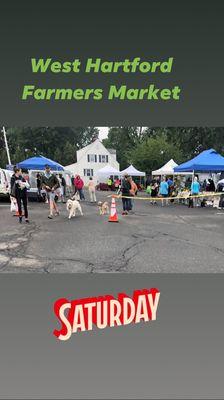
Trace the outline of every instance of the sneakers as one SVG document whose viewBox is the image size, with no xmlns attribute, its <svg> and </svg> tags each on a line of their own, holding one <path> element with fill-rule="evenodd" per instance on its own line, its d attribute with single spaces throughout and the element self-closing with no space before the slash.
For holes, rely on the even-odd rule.
<svg viewBox="0 0 224 400">
<path fill-rule="evenodd" d="M 53 219 L 53 217 L 50 213 L 50 215 L 48 215 L 48 219 Z"/>
<path fill-rule="evenodd" d="M 122 213 L 123 217 L 124 215 L 128 215 L 128 211 L 123 211 Z"/>
<path fill-rule="evenodd" d="M 19 216 L 19 222 L 21 225 L 22 221 L 22 216 Z M 27 223 L 29 223 L 30 222 L 28 218 L 26 218 L 25 221 Z"/>
</svg>

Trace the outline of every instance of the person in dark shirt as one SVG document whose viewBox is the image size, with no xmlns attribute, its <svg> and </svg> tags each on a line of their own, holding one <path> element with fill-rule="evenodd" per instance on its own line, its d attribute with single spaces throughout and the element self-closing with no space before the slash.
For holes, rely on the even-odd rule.
<svg viewBox="0 0 224 400">
<path fill-rule="evenodd" d="M 59 178 L 61 179 L 61 192 L 62 202 L 65 203 L 66 201 L 66 183 L 65 179 L 62 174 L 59 174 Z"/>
<path fill-rule="evenodd" d="M 217 187 L 217 192 L 222 193 L 223 193 L 222 195 L 221 193 L 219 204 L 218 209 L 222 209 L 224 208 L 224 178 L 222 178 L 222 180 L 221 178 L 219 182 L 218 180 Z"/>
<path fill-rule="evenodd" d="M 215 192 L 216 190 L 214 180 L 210 178 L 208 181 L 209 183 L 208 191 L 211 192 Z"/>
<path fill-rule="evenodd" d="M 53 213 L 55 210 L 55 215 L 59 215 L 59 211 L 55 201 L 55 190 L 59 188 L 60 186 L 59 182 L 56 176 L 52 173 L 49 165 L 45 165 L 45 171 L 42 177 L 42 185 L 43 189 L 47 192 L 47 195 L 49 199 L 50 211 L 48 218 L 51 219 L 53 218 Z"/>
<path fill-rule="evenodd" d="M 122 181 L 121 186 L 121 190 L 122 196 L 130 196 L 131 185 L 128 178 L 129 178 L 128 175 L 125 175 L 123 180 Z M 130 210 L 130 199 L 123 197 L 122 198 L 123 210 L 122 215 L 128 215 L 128 211 Z"/>
<path fill-rule="evenodd" d="M 21 169 L 19 168 L 14 168 L 14 173 L 11 178 L 11 196 L 15 198 L 17 202 L 18 209 L 19 215 L 19 222 L 22 223 L 22 204 L 23 204 L 25 219 L 26 223 L 29 223 L 28 214 L 27 190 L 29 188 L 29 184 L 22 175 Z"/>
<path fill-rule="evenodd" d="M 36 178 L 37 192 L 39 200 L 41 197 L 41 177 L 40 173 L 37 173 Z"/>
</svg>

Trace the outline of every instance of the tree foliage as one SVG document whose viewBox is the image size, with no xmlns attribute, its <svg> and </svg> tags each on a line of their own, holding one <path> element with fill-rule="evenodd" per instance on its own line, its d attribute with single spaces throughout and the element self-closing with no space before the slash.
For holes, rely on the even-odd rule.
<svg viewBox="0 0 224 400">
<path fill-rule="evenodd" d="M 107 148 L 117 149 L 117 159 L 120 164 L 120 168 L 124 170 L 131 162 L 138 168 L 149 173 L 152 170 L 160 167 L 172 157 L 178 163 L 188 160 L 202 151 L 209 148 L 213 148 L 224 155 L 224 128 L 220 127 L 216 128 L 190 127 L 166 127 L 166 128 L 126 126 L 127 127 L 110 127 L 108 137 L 102 141 Z M 54 160 L 64 165 L 76 162 L 76 151 L 81 148 L 89 144 L 98 137 L 100 131 L 95 127 L 44 127 L 32 128 L 26 127 L 24 128 L 8 128 L 7 133 L 12 163 L 16 163 L 24 159 L 34 155 L 41 154 Z M 7 165 L 7 160 L 3 137 L 4 136 L 0 135 L 0 167 Z"/>
<path fill-rule="evenodd" d="M 65 165 L 76 162 L 76 150 L 77 150 L 89 144 L 98 137 L 99 133 L 98 129 L 95 127 L 43 127 L 33 128 L 27 127 L 21 128 L 15 127 L 17 128 L 8 128 L 7 131 L 8 144 L 10 149 L 10 153 L 13 164 L 17 163 L 26 158 L 36 155 L 43 155 Z M 8 163 L 7 160 L 3 137 L 0 135 L 0 166 L 4 166 Z"/>
<path fill-rule="evenodd" d="M 213 148 L 219 152 L 224 154 L 224 128 L 220 127 L 214 128 L 192 127 L 190 128 L 167 128 L 166 130 L 167 138 L 181 148 L 183 153 L 186 158 L 191 158 L 198 154 L 202 151 L 211 148 Z"/>
<path fill-rule="evenodd" d="M 123 169 L 127 167 L 128 161 L 128 156 L 129 152 L 137 145 L 141 142 L 143 133 L 143 128 L 139 127 L 109 127 L 108 137 L 102 141 L 106 148 L 112 148 L 116 150 L 117 154 L 117 159 L 120 164 L 120 168 Z"/>
<path fill-rule="evenodd" d="M 166 162 L 172 158 L 178 163 L 183 162 L 193 157 L 206 149 L 213 148 L 222 154 L 224 153 L 224 128 L 182 127 L 163 128 L 149 127 L 140 128 L 138 127 L 111 127 L 109 130 L 108 138 L 104 140 L 105 147 L 114 147 L 117 151 L 117 157 L 122 169 L 126 167 L 131 163 L 141 170 L 149 173 L 153 170 L 161 167 Z"/>
<path fill-rule="evenodd" d="M 165 134 L 161 133 L 160 135 L 147 137 L 128 153 L 129 163 L 134 164 L 137 169 L 144 171 L 148 173 L 159 168 L 172 158 L 176 160 L 177 163 L 181 163 L 183 160 L 183 155 L 179 147 L 170 141 L 168 141 Z"/>
</svg>

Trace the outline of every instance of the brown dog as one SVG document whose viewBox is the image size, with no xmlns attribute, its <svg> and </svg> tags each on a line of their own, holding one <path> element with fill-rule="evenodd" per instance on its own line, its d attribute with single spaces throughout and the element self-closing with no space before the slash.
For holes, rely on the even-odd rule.
<svg viewBox="0 0 224 400">
<path fill-rule="evenodd" d="M 99 201 L 98 204 L 100 215 L 110 214 L 109 213 L 109 206 L 108 202 L 103 202 Z"/>
</svg>

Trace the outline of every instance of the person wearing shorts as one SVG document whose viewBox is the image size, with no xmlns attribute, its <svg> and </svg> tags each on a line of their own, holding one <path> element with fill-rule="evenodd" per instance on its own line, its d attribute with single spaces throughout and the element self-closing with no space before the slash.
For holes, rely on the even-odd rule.
<svg viewBox="0 0 224 400">
<path fill-rule="evenodd" d="M 160 187 L 159 192 L 161 196 L 165 199 L 168 197 L 169 193 L 169 186 L 165 177 L 164 177 L 160 184 Z M 168 200 L 165 200 L 165 204 L 167 205 L 168 204 Z M 162 200 L 162 206 L 164 206 L 164 200 Z"/>
<path fill-rule="evenodd" d="M 60 186 L 59 182 L 56 176 L 52 173 L 49 165 L 45 165 L 45 171 L 42 177 L 42 186 L 45 191 L 46 191 L 49 201 L 50 208 L 50 212 L 48 216 L 49 220 L 53 218 L 53 214 L 55 211 L 55 215 L 59 215 L 59 211 L 55 201 L 55 192 Z"/>
<path fill-rule="evenodd" d="M 194 179 L 191 185 L 191 196 L 198 196 L 200 193 L 200 183 L 198 182 L 198 178 L 196 177 L 194 177 Z M 200 199 L 197 197 L 195 197 L 193 203 L 194 205 L 198 207 L 200 204 Z"/>
</svg>

